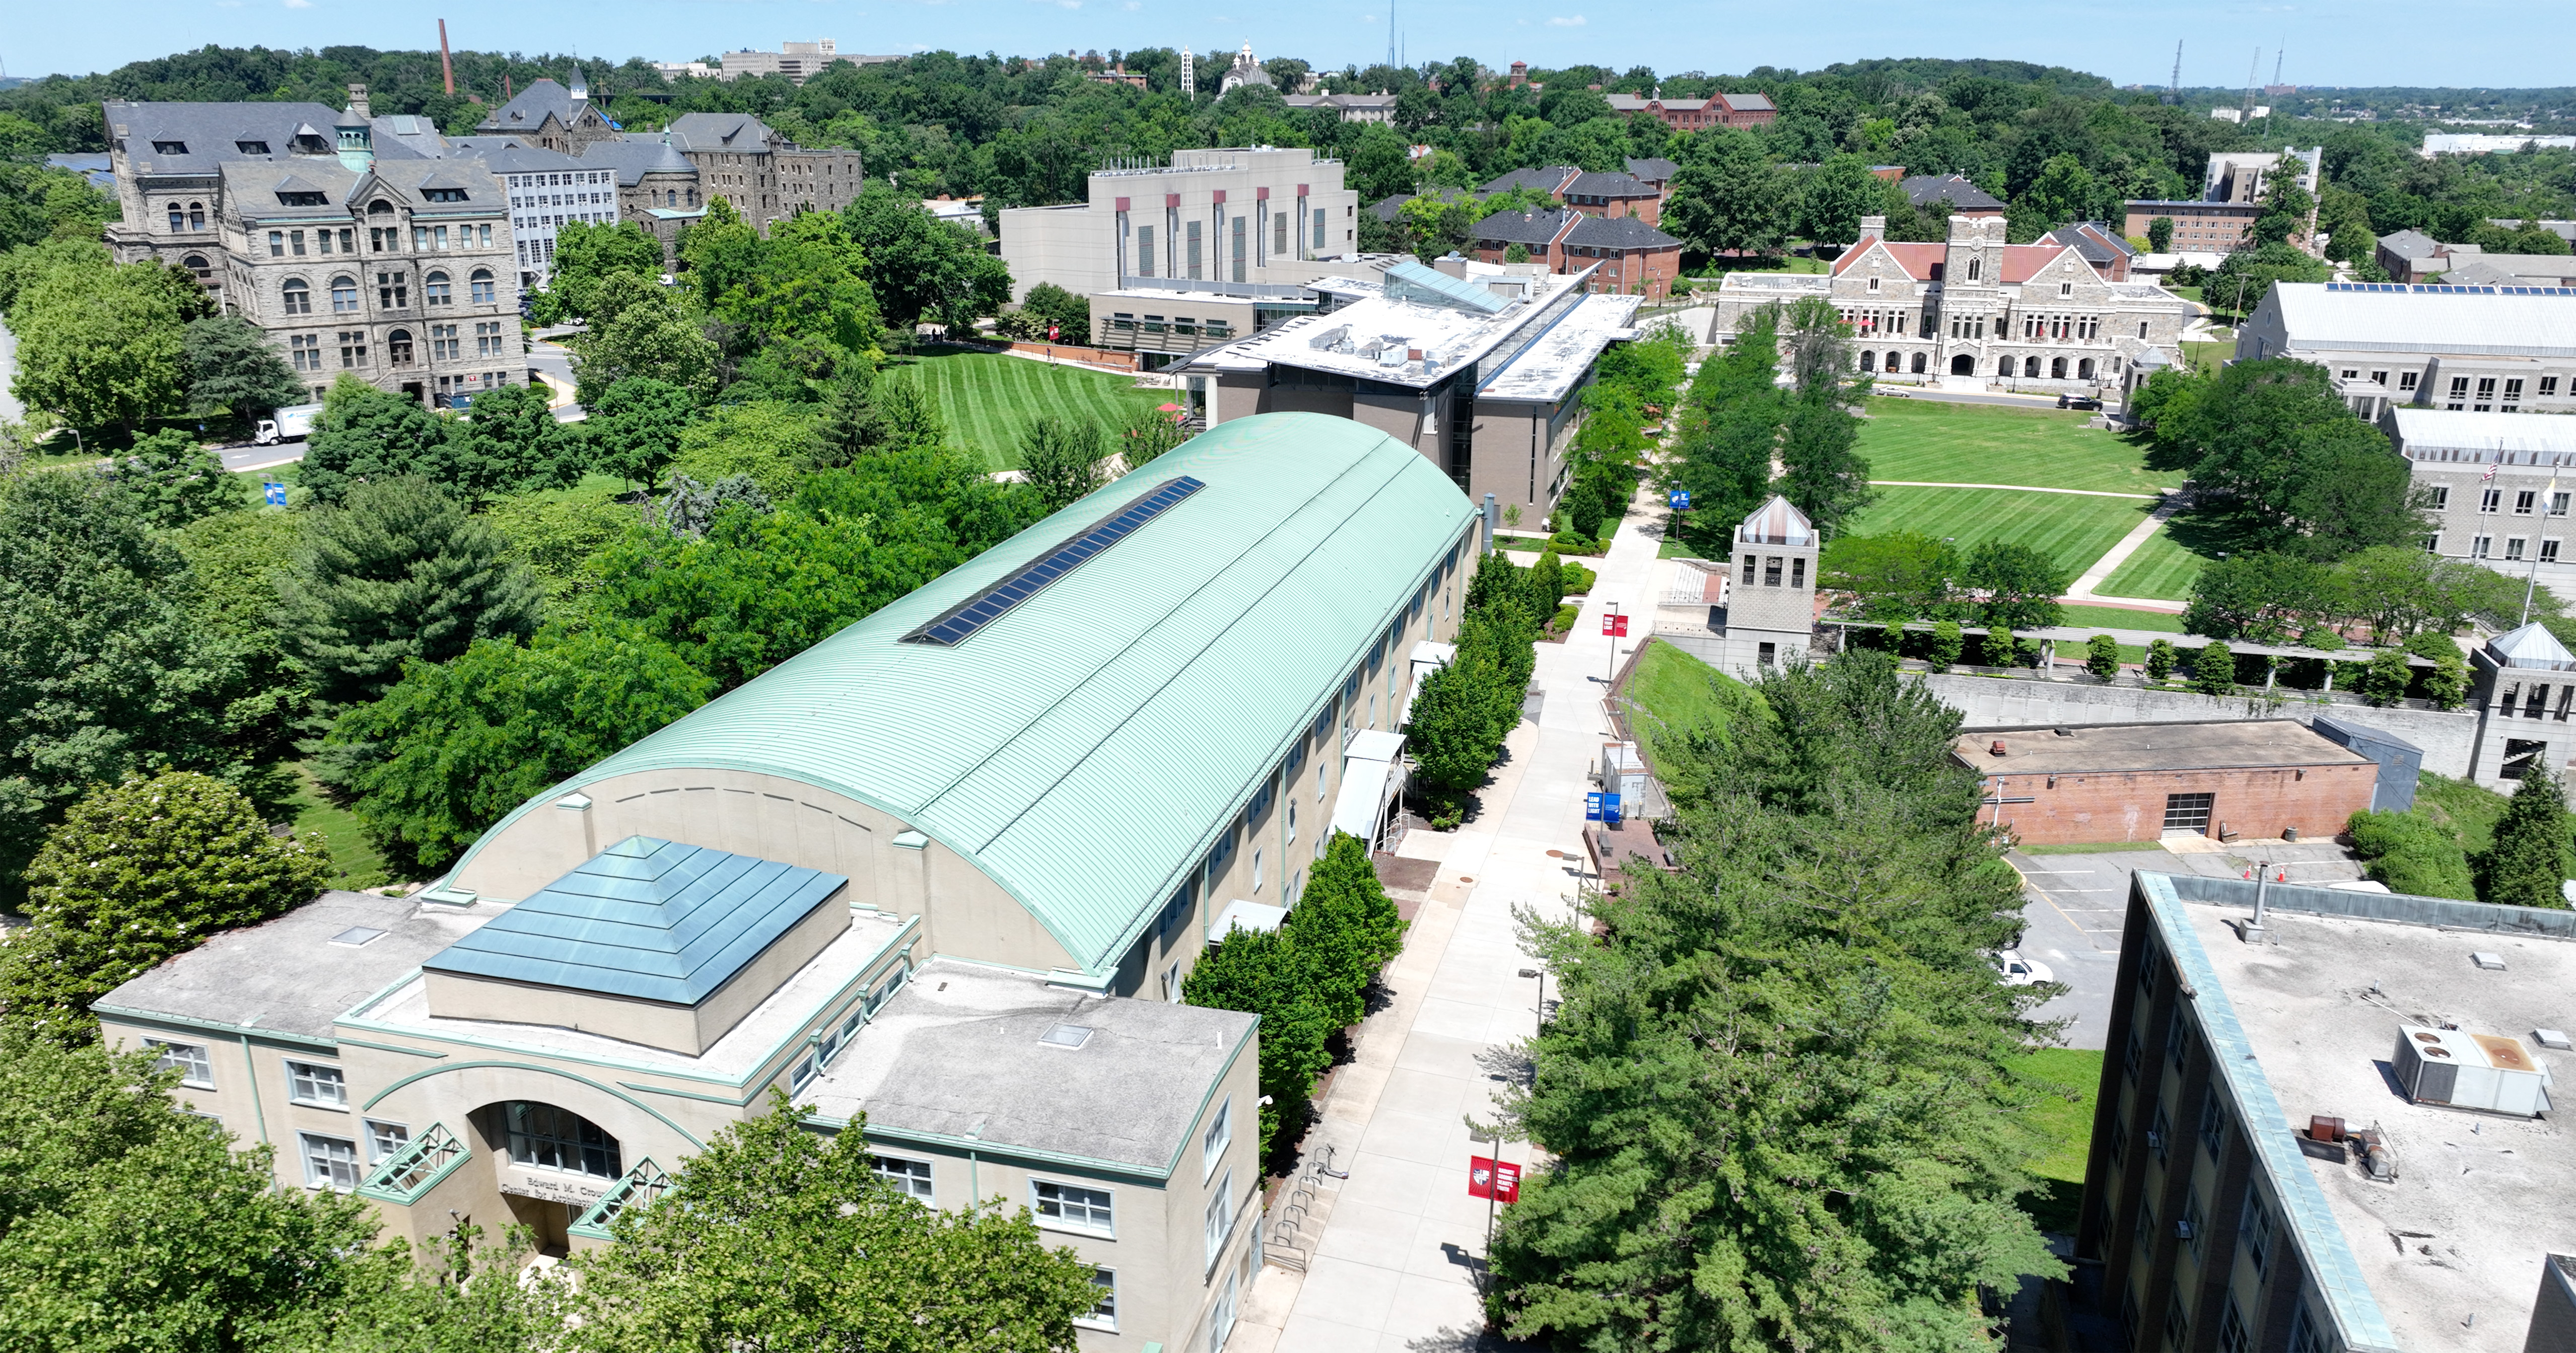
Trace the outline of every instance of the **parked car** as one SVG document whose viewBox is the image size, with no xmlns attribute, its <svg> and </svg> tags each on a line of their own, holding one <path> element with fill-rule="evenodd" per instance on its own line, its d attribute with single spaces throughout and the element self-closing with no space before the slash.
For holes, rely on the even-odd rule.
<svg viewBox="0 0 2576 1353">
<path fill-rule="evenodd" d="M 2057 399 L 2057 408 L 2091 411 L 2099 411 L 2104 407 L 2100 398 L 2062 394 Z"/>
<path fill-rule="evenodd" d="M 2031 985 L 2053 981 L 2053 973 L 2047 965 L 2038 961 L 2024 958 L 2017 950 L 2002 950 L 1994 956 L 2004 984 L 2012 986 Z"/>
</svg>

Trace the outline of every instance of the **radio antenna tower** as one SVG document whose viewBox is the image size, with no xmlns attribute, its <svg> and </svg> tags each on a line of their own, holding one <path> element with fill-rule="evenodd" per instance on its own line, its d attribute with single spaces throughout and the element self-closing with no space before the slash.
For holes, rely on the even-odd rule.
<svg viewBox="0 0 2576 1353">
<path fill-rule="evenodd" d="M 2240 115 L 2240 125 L 2247 125 L 2253 115 L 2254 99 L 2254 84 L 2259 68 L 2259 45 L 2249 61 L 2249 70 Z"/>
<path fill-rule="evenodd" d="M 2276 50 L 2276 69 L 2273 84 L 2277 87 L 2282 81 L 2282 66 L 2285 55 L 2285 48 Z"/>
<path fill-rule="evenodd" d="M 1397 31 L 1395 25 L 1395 0 L 1389 0 L 1387 19 L 1389 42 L 1386 64 L 1391 68 L 1398 68 L 1399 62 Z"/>
<path fill-rule="evenodd" d="M 2179 105 L 2179 76 L 2183 47 L 2183 41 L 2178 38 L 2169 92 L 2167 104 Z"/>
</svg>

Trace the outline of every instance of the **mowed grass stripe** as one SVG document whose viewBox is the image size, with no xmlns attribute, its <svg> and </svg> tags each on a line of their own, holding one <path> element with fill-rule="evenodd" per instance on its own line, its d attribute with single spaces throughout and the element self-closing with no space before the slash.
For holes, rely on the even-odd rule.
<svg viewBox="0 0 2576 1353">
<path fill-rule="evenodd" d="M 2098 595 L 2174 601 L 2188 600 L 2197 576 L 2207 561 L 2172 537 L 2169 526 L 2154 533 L 2095 590 Z"/>
<path fill-rule="evenodd" d="M 2184 473 L 2144 469 L 2145 447 L 2104 430 L 2084 427 L 2090 415 L 2076 412 L 1890 398 L 1870 400 L 1858 448 L 1870 463 L 1872 479 L 1957 483 L 1981 483 L 2148 494 L 2182 483 Z"/>
<path fill-rule="evenodd" d="M 2003 539 L 2026 545 L 2051 556 L 2073 577 L 2081 574 L 2138 524 L 2153 505 L 2144 501 L 1984 489 L 1881 488 L 1879 500 L 1850 525 L 1849 534 L 1873 535 L 1906 530 L 1951 541 L 1964 556 L 1986 539 Z"/>
<path fill-rule="evenodd" d="M 1136 408 L 1149 409 L 1168 398 L 1162 391 L 1136 389 L 1130 377 L 991 353 L 942 352 L 927 354 L 892 367 L 889 375 L 920 382 L 939 407 L 953 443 L 996 469 L 1016 466 L 1018 435 L 1025 422 L 1045 412 L 1090 418 L 1114 429 Z"/>
</svg>

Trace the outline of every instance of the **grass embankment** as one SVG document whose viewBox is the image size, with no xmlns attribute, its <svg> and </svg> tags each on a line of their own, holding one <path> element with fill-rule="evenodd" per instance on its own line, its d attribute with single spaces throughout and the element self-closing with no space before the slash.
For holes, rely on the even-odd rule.
<svg viewBox="0 0 2576 1353">
<path fill-rule="evenodd" d="M 950 443 L 981 457 L 993 470 L 1017 467 L 1019 429 L 1032 418 L 1047 413 L 1090 417 L 1115 431 L 1135 410 L 1149 410 L 1170 400 L 1172 392 L 1137 388 L 1130 376 L 994 353 L 940 350 L 896 362 L 887 368 L 890 377 L 921 382 L 948 425 Z"/>
<path fill-rule="evenodd" d="M 1905 398 L 1872 399 L 1860 432 L 1859 451 L 1868 460 L 1872 480 L 1996 484 L 2152 495 L 2185 481 L 2183 472 L 2147 468 L 2145 444 L 2086 424 L 2094 415 L 2081 412 L 1951 403 Z"/>
<path fill-rule="evenodd" d="M 2048 1141 L 2048 1153 L 2032 1168 L 2041 1185 L 2018 1201 L 2044 1232 L 2071 1233 L 2081 1198 L 2096 1096 L 2105 1058 L 2099 1050 L 2041 1049 L 2016 1059 L 2013 1069 L 2037 1090 L 2040 1098 L 2023 1113 L 2024 1120 Z"/>
<path fill-rule="evenodd" d="M 1650 643 L 1639 657 L 1625 694 L 1639 712 L 1634 725 L 1649 757 L 1654 757 L 1657 743 L 1692 730 L 1722 735 L 1737 719 L 1759 716 L 1759 699 L 1750 688 L 1669 643 Z"/>
</svg>

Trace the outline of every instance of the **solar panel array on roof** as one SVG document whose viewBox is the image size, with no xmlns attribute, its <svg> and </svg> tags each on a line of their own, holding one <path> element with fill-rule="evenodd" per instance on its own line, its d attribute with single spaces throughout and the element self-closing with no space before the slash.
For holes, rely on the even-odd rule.
<svg viewBox="0 0 2576 1353">
<path fill-rule="evenodd" d="M 1408 260 L 1388 268 L 1384 293 L 1390 298 L 1444 306 L 1482 315 L 1496 314 L 1509 305 L 1510 301 L 1481 284 L 1450 276 Z"/>
<path fill-rule="evenodd" d="M 2372 283 L 2329 282 L 2323 285 L 2327 291 L 2456 295 L 2476 294 L 2495 295 L 2576 296 L 2576 288 L 2562 287 Z"/>
<path fill-rule="evenodd" d="M 901 636 L 901 642 L 954 647 L 1056 580 L 1206 486 L 1191 475 L 1168 480 L 1111 517 L 1102 520 L 979 595 Z"/>
</svg>

